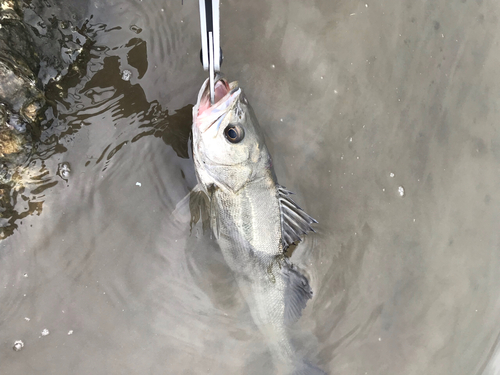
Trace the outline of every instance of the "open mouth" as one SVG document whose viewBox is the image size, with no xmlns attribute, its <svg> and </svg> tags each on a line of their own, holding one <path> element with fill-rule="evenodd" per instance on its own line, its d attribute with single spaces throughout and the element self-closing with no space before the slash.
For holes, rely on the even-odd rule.
<svg viewBox="0 0 500 375">
<path fill-rule="evenodd" d="M 214 84 L 214 102 L 212 105 L 210 98 L 210 88 L 208 84 L 207 84 L 200 101 L 198 112 L 198 116 L 202 114 L 211 108 L 216 106 L 230 91 L 230 87 L 228 83 L 225 79 L 221 78 Z"/>
</svg>

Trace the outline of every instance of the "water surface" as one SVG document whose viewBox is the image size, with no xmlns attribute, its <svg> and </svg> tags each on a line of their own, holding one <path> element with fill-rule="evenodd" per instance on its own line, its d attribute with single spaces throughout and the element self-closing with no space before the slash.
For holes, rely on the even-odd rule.
<svg viewBox="0 0 500 375">
<path fill-rule="evenodd" d="M 280 183 L 296 193 L 296 201 L 319 222 L 318 231 L 297 248 L 292 258 L 308 275 L 315 293 L 297 326 L 300 353 L 332 374 L 498 374 L 500 370 L 499 226 L 500 222 L 499 53 L 499 5 L 493 1 L 430 2 L 396 1 L 369 2 L 343 1 L 231 1 L 221 3 L 223 71 L 230 80 L 239 79 L 262 125 Z M 196 183 L 188 148 L 192 106 L 205 75 L 199 61 L 199 23 L 197 2 L 115 1 L 51 3 L 50 8 L 33 1 L 24 16 L 36 32 L 46 62 L 40 73 L 54 107 L 48 113 L 38 150 L 26 171 L 24 187 L 10 195 L 0 250 L 0 369 L 7 374 L 273 374 L 270 356 L 215 242 L 199 229 L 175 221 L 171 211 Z M 25 347 L 17 353 L 12 348 L 16 340 L 23 340 Z M 68 177 L 59 171 L 63 162 L 71 167 Z"/>
</svg>

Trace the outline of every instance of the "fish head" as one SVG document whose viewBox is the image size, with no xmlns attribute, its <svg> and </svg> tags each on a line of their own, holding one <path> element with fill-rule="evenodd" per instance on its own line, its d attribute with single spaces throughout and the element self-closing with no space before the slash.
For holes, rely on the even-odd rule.
<svg viewBox="0 0 500 375">
<path fill-rule="evenodd" d="M 218 75 L 215 82 L 214 97 L 213 105 L 210 99 L 209 80 L 205 81 L 200 90 L 197 103 L 193 109 L 193 154 L 198 178 L 203 185 L 212 184 L 236 192 L 249 181 L 269 172 L 270 168 L 270 157 L 264 142 L 264 139 L 254 113 L 237 81 L 230 83 Z"/>
</svg>

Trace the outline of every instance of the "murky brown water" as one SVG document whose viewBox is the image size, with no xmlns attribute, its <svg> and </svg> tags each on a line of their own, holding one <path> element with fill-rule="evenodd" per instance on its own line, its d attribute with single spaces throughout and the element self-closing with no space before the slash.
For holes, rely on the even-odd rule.
<svg viewBox="0 0 500 375">
<path fill-rule="evenodd" d="M 289 1 L 222 1 L 223 73 L 241 82 L 266 134 L 280 183 L 297 193 L 297 202 L 319 221 L 318 234 L 309 236 L 293 255 L 294 261 L 307 271 L 315 293 L 297 327 L 302 354 L 331 374 L 444 374 L 483 375 L 500 374 L 500 234 L 500 165 L 499 108 L 500 5 L 492 0 L 450 2 L 293 0 Z M 175 206 L 196 182 L 192 162 L 187 156 L 192 106 L 205 75 L 199 61 L 198 2 L 122 1 L 71 2 L 33 9 L 27 14 L 32 25 L 61 21 L 69 22 L 37 40 L 48 52 L 63 47 L 62 61 L 73 65 L 57 85 L 51 85 L 48 96 L 55 103 L 24 188 L 13 196 L 3 222 L 5 239 L 0 243 L 0 373 L 6 374 L 272 374 L 271 358 L 214 240 L 172 219 Z M 71 170 L 67 181 L 57 174 L 60 163 L 69 163 Z M 71 54 L 88 40 L 77 63 Z M 25 347 L 17 353 L 12 348 L 16 340 L 23 340 Z"/>
</svg>

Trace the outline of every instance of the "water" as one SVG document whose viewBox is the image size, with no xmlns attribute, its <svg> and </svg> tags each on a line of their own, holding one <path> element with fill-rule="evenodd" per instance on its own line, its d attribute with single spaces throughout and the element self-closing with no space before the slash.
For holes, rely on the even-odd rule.
<svg viewBox="0 0 500 375">
<path fill-rule="evenodd" d="M 499 222 L 500 142 L 496 126 L 500 118 L 498 108 L 499 6 L 495 1 L 430 2 L 388 1 L 382 3 L 322 0 L 305 2 L 295 1 L 222 1 L 223 70 L 229 80 L 239 79 L 262 124 L 280 183 L 297 193 L 297 202 L 319 222 L 318 231 L 294 252 L 293 261 L 306 271 L 315 293 L 297 327 L 301 353 L 331 374 L 500 374 Z M 4 198 L 3 240 L 0 244 L 0 369 L 7 374 L 201 374 L 273 374 L 270 356 L 215 242 L 198 228 L 190 235 L 189 224 L 175 222 L 171 213 L 196 181 L 188 150 L 192 106 L 205 75 L 199 61 L 198 2 L 115 1 L 52 3 L 52 8 L 34 6 L 26 15 L 37 30 L 48 61 L 41 71 L 45 82 L 63 72 L 47 92 L 55 107 L 48 115 L 38 150 L 23 178 L 25 187 Z M 20 339 L 22 351 L 12 350 Z M 404 200 L 398 193 L 404 185 Z M 39 337 L 46 328 L 50 335 Z"/>
</svg>

